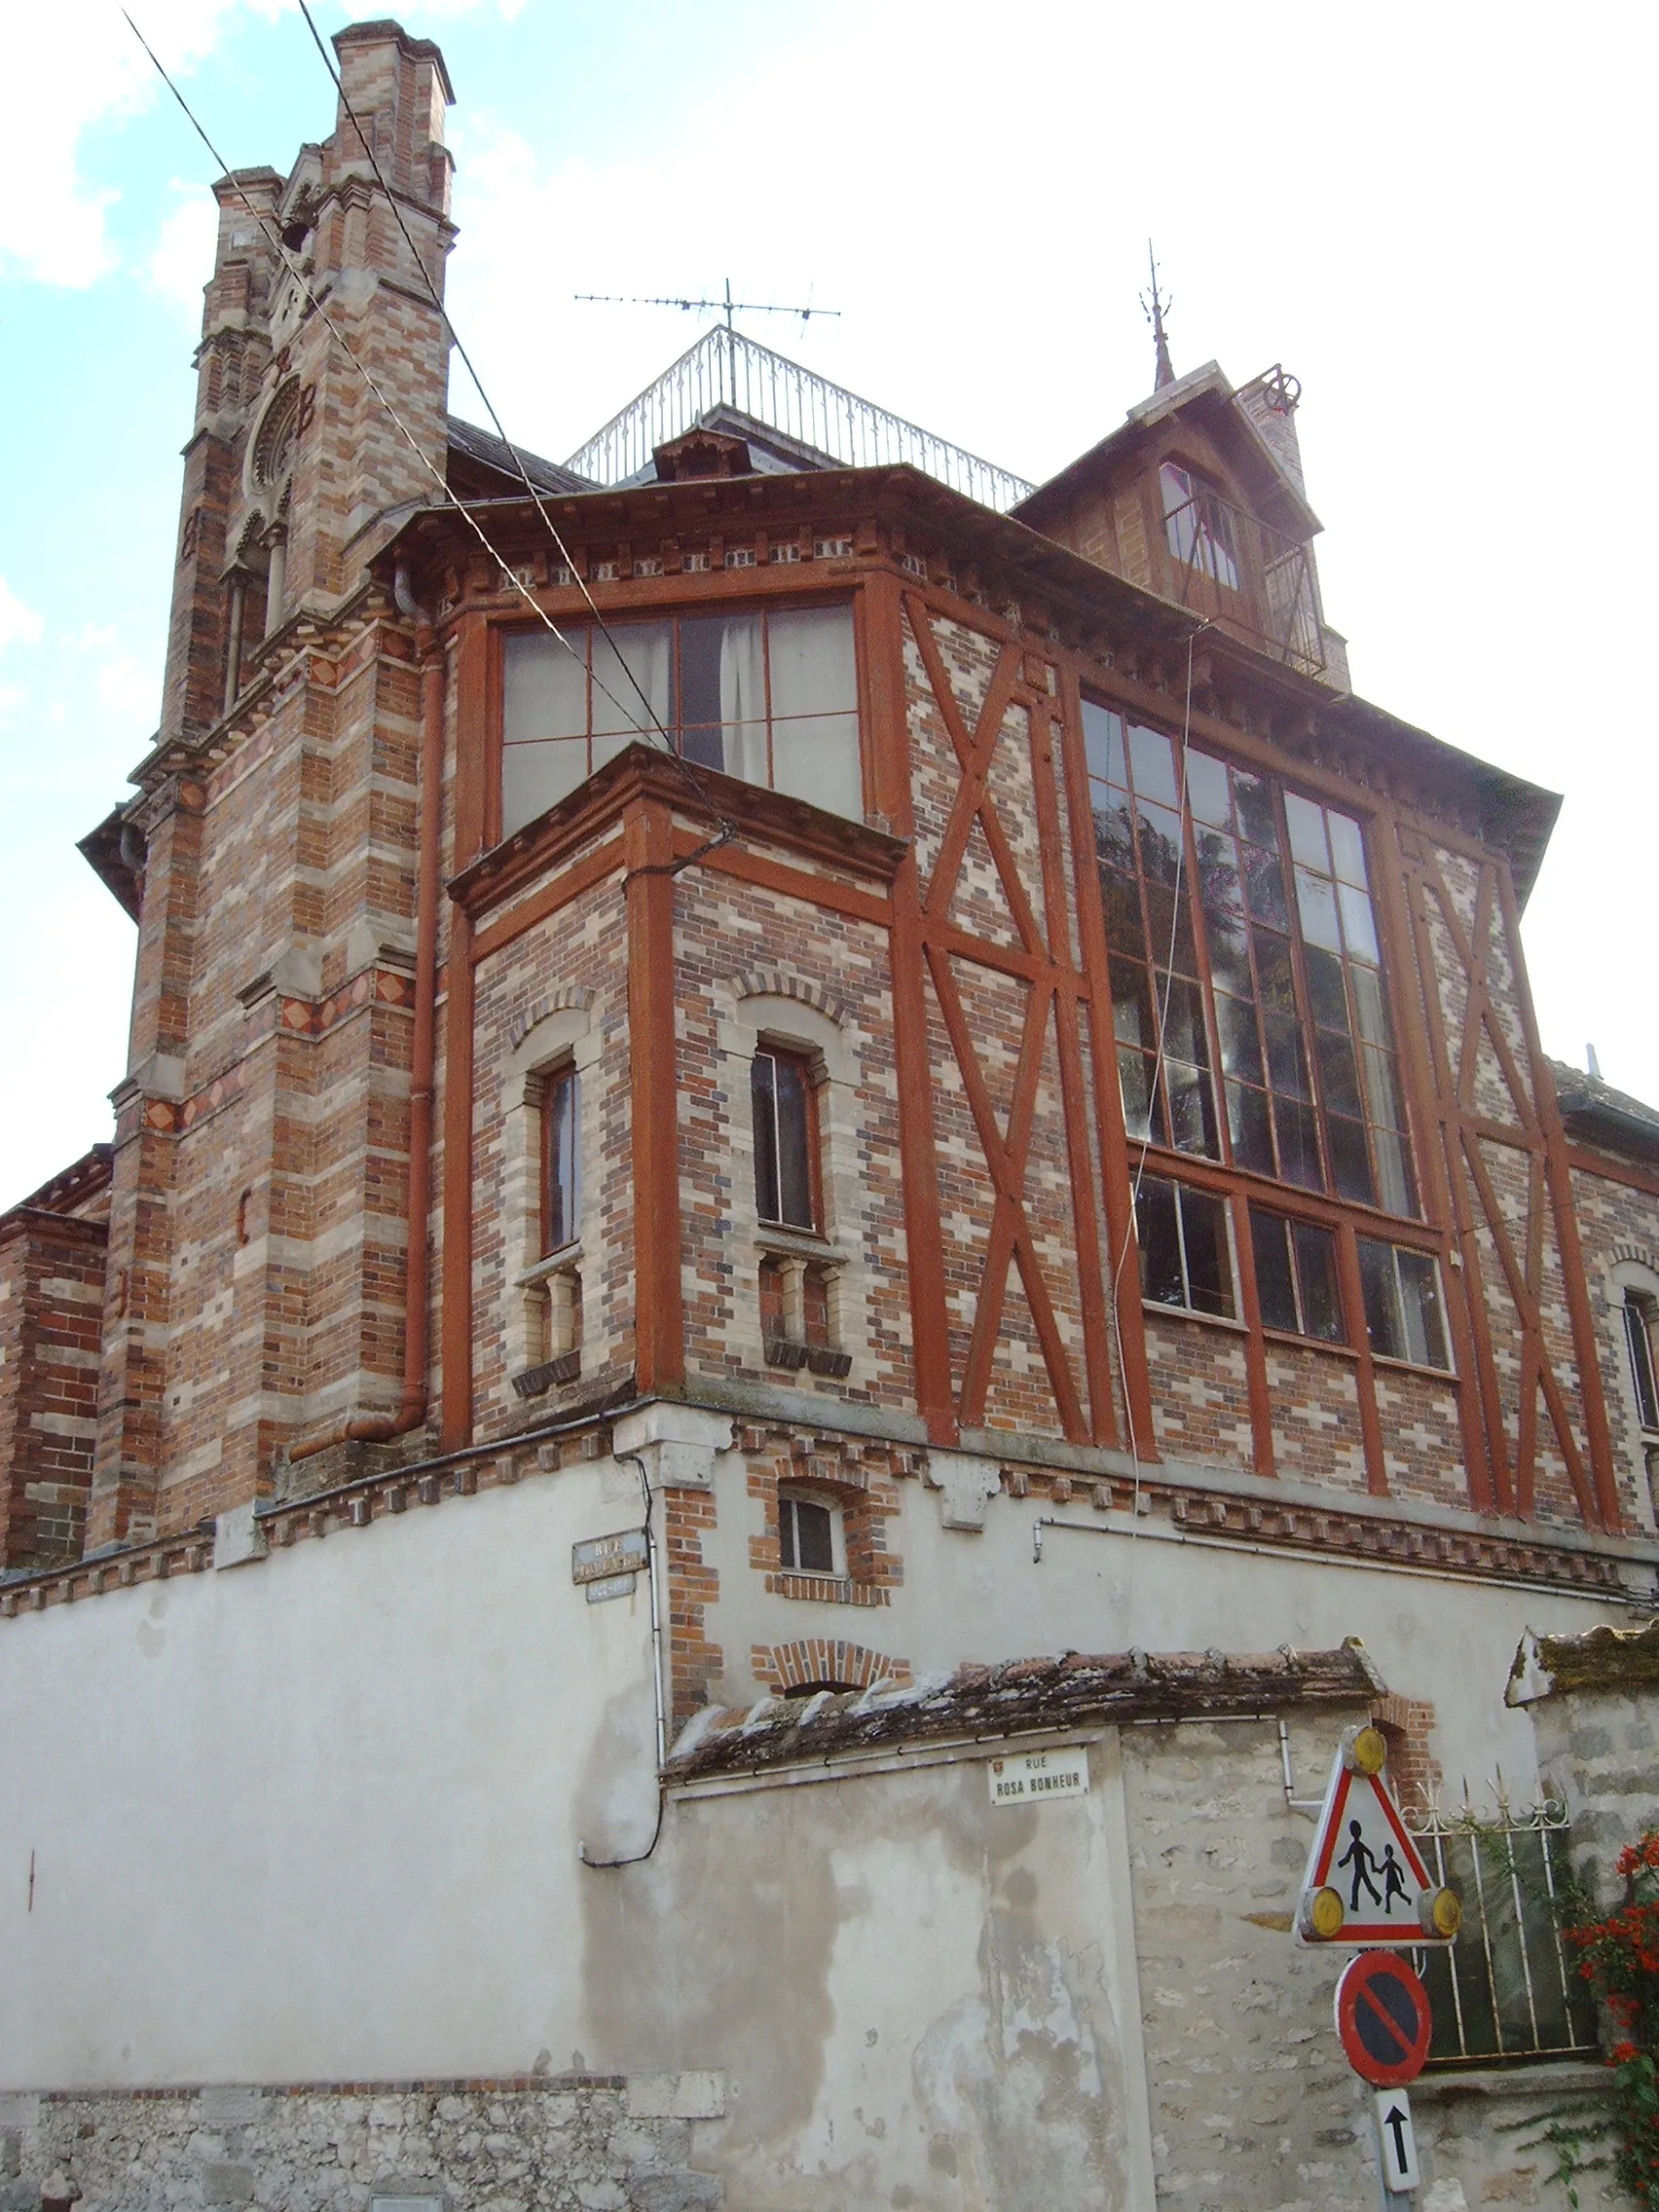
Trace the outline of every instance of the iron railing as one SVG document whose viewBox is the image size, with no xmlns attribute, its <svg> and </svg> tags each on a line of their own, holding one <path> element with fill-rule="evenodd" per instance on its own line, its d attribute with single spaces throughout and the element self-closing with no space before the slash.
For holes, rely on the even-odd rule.
<svg viewBox="0 0 1659 2212">
<path fill-rule="evenodd" d="M 1478 1812 L 1467 1804 L 1453 1814 L 1434 1806 L 1404 1814 L 1436 1881 L 1456 1890 L 1462 1901 L 1464 1921 L 1455 1944 L 1414 1954 L 1431 2002 L 1434 2023 L 1429 2065 L 1451 2067 L 1598 2054 L 1599 2046 L 1595 2000 L 1562 1940 L 1562 1900 L 1568 1878 L 1567 1848 L 1569 1825 L 1564 1805 L 1550 1798 L 1523 1810 L 1510 1806 L 1499 1777 L 1493 1809 Z"/>
<path fill-rule="evenodd" d="M 1325 664 L 1309 548 L 1205 487 L 1165 514 L 1165 544 L 1176 580 L 1175 596 L 1183 606 L 1244 630 L 1275 656 L 1307 674 L 1319 675 Z"/>
<path fill-rule="evenodd" d="M 566 466 L 601 485 L 617 485 L 638 474 L 649 461 L 656 446 L 689 429 L 723 406 L 749 416 L 793 441 L 845 465 L 862 467 L 909 463 L 980 503 L 1004 513 L 1034 489 L 1032 484 L 844 389 L 721 323 L 709 331 L 652 384 L 571 457 Z"/>
</svg>

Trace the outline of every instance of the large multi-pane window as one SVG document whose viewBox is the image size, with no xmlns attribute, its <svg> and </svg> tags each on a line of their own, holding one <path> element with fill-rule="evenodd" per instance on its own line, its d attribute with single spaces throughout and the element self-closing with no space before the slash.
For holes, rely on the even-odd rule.
<svg viewBox="0 0 1659 2212">
<path fill-rule="evenodd" d="M 503 645 L 502 830 L 507 835 L 571 793 L 607 760 L 643 736 L 659 746 L 665 734 L 683 758 L 854 818 L 863 816 L 852 608 L 844 604 L 764 610 L 701 612 L 565 630 L 568 645 L 543 629 L 514 632 Z"/>
<path fill-rule="evenodd" d="M 1355 819 L 1191 747 L 1183 786 L 1179 745 L 1165 732 L 1086 700 L 1084 721 L 1125 1123 L 1131 1138 L 1220 1161 L 1283 1181 L 1406 1215 L 1418 1210 L 1363 840 Z"/>
</svg>

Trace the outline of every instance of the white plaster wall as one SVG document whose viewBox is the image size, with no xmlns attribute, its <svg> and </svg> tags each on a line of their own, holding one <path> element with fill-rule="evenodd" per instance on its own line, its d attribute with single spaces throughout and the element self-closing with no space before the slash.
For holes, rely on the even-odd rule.
<svg viewBox="0 0 1659 2212">
<path fill-rule="evenodd" d="M 730 2084 L 724 2119 L 699 2131 L 699 2158 L 726 2181 L 726 2202 L 747 2212 L 835 2212 L 889 2203 L 920 2212 L 1144 2211 L 1153 2204 L 1152 2150 L 1135 1964 L 1122 1754 L 1113 1730 L 1088 1746 L 1090 1790 L 1083 1799 L 1014 1807 L 991 1803 L 986 1750 L 938 1765 L 897 1758 L 887 1770 L 854 1778 L 802 1780 L 672 1801 L 658 1859 L 585 1901 L 589 2049 L 637 2052 L 647 2065 L 669 2041 L 716 2052 Z"/>
<path fill-rule="evenodd" d="M 719 1528 L 704 1535 L 704 1553 L 720 1570 L 719 1600 L 710 1610 L 708 1632 L 727 1655 L 727 1701 L 742 1704 L 759 1691 L 744 1670 L 752 1647 L 817 1636 L 845 1638 L 909 1662 L 916 1672 L 1075 1649 L 1083 1651 L 1324 1648 L 1357 1634 L 1392 1691 L 1436 1706 L 1433 1751 L 1454 1795 L 1466 1775 L 1476 1799 L 1489 1798 L 1497 1767 L 1516 1799 L 1537 1787 L 1531 1726 L 1503 1705 L 1503 1684 L 1526 1626 L 1568 1634 L 1621 1613 L 1606 1601 L 1306 1557 L 1181 1536 L 1164 1518 L 1097 1514 L 1083 1493 L 1063 1507 L 999 1493 L 988 1499 L 983 1533 L 943 1527 L 943 1493 L 915 1481 L 901 1485 L 902 1514 L 887 1526 L 887 1547 L 903 1557 L 904 1578 L 886 1606 L 861 1607 L 770 1596 L 749 1561 L 749 1540 L 762 1532 L 763 1502 L 747 1494 L 739 1467 L 722 1458 L 717 1466 Z M 1051 1515 L 1088 1530 L 1044 1529 L 1041 1561 L 1033 1559 L 1036 1524 Z M 1318 1795 L 1322 1773 L 1297 1776 L 1299 1791 Z"/>
<path fill-rule="evenodd" d="M 563 2068 L 572 2055 L 552 2039 L 576 2011 L 575 1897 L 581 1837 L 617 1851 L 644 1847 L 654 1817 L 648 1612 L 643 1576 L 635 1597 L 590 1606 L 571 1579 L 571 1542 L 639 1524 L 633 1472 L 600 1463 L 304 1541 L 258 1564 L 120 1592 L 0 1623 L 0 2087 L 528 2072 L 544 2045 Z"/>
</svg>

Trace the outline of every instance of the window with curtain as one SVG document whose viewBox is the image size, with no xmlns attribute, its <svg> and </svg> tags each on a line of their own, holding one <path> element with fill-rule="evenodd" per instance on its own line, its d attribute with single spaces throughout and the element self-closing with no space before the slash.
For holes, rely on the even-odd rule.
<svg viewBox="0 0 1659 2212">
<path fill-rule="evenodd" d="M 544 630 L 517 630 L 503 641 L 502 831 L 507 835 L 564 797 L 632 741 L 668 739 L 686 760 L 798 797 L 833 813 L 863 820 L 853 618 L 849 605 L 741 611 L 711 611 L 565 629 L 570 648 Z"/>
<path fill-rule="evenodd" d="M 1122 1092 L 1129 1136 L 1406 1216 L 1419 1212 L 1363 837 L 1357 820 L 1191 747 L 1183 785 L 1179 744 L 1167 733 L 1087 700 L 1083 713 Z"/>
</svg>

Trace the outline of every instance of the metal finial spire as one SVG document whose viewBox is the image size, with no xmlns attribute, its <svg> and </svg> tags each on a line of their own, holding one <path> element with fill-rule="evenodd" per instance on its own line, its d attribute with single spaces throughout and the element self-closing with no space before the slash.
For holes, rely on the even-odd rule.
<svg viewBox="0 0 1659 2212">
<path fill-rule="evenodd" d="M 1143 311 L 1153 328 L 1156 351 L 1156 374 L 1155 388 L 1162 388 L 1176 380 L 1168 348 L 1163 318 L 1172 306 L 1172 299 L 1162 295 L 1160 290 L 1159 274 L 1152 241 L 1149 237 L 1148 249 L 1151 283 L 1150 300 L 1146 294 L 1141 296 Z"/>
</svg>

